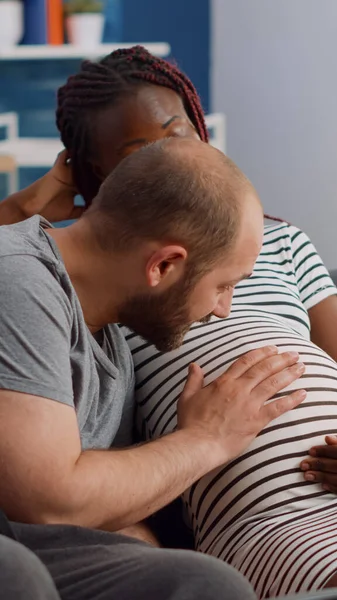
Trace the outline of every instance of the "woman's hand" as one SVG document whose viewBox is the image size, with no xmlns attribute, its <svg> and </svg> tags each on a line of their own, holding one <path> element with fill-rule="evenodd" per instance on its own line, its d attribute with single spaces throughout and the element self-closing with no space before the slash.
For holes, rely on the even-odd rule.
<svg viewBox="0 0 337 600">
<path fill-rule="evenodd" d="M 86 207 L 79 206 L 75 206 L 74 201 L 77 191 L 73 181 L 71 167 L 67 160 L 68 158 L 67 151 L 63 150 L 58 156 L 51 170 L 33 185 L 36 185 L 35 196 L 30 202 L 26 204 L 25 213 L 31 216 L 35 214 L 40 214 L 48 220 L 52 222 L 75 219 L 81 216 Z"/>
<path fill-rule="evenodd" d="M 302 461 L 300 466 L 304 473 L 304 477 L 307 481 L 321 483 L 324 490 L 337 494 L 337 436 L 325 436 L 326 445 L 320 446 L 316 446 L 310 449 L 309 453 L 309 457 Z"/>
<path fill-rule="evenodd" d="M 73 183 L 71 167 L 67 160 L 67 153 L 65 150 L 59 154 L 53 167 L 41 178 L 28 187 L 10 196 L 0 203 L 0 225 L 12 224 L 24 220 L 37 214 L 41 215 L 49 221 L 54 222 L 75 219 L 81 216 L 86 207 L 79 206 L 75 206 L 74 201 L 77 191 Z"/>
</svg>

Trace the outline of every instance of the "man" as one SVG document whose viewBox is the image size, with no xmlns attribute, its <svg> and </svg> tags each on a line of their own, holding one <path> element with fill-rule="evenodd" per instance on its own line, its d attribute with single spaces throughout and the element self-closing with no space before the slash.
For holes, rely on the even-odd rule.
<svg viewBox="0 0 337 600">
<path fill-rule="evenodd" d="M 122 322 L 164 351 L 177 347 L 191 324 L 212 314 L 224 318 L 230 311 L 233 285 L 251 273 L 262 243 L 263 213 L 253 187 L 234 164 L 215 149 L 198 141 L 170 139 L 145 147 L 120 163 L 103 185 L 92 207 L 71 227 L 53 230 L 37 217 L 0 229 L 0 506 L 7 516 L 13 537 L 36 554 L 48 568 L 62 599 L 159 598 L 176 599 L 255 598 L 250 586 L 226 565 L 195 553 L 159 549 L 133 538 L 150 539 L 143 521 L 178 496 L 203 475 L 238 455 L 268 422 L 302 402 L 306 392 L 296 392 L 265 405 L 266 401 L 304 373 L 296 353 L 279 354 L 274 347 L 257 350 L 240 359 L 212 385 L 203 388 L 201 368 L 192 364 L 180 402 L 177 431 L 154 442 L 131 448 L 133 380 L 131 355 L 117 326 L 108 324 Z"/>
</svg>

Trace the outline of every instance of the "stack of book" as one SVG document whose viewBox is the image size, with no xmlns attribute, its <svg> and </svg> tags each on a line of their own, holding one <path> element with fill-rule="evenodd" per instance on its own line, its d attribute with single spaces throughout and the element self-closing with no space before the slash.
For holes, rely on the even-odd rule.
<svg viewBox="0 0 337 600">
<path fill-rule="evenodd" d="M 24 0 L 25 26 L 25 32 L 22 44 L 49 44 L 58 45 L 64 43 L 63 16 L 63 7 L 62 0 Z"/>
</svg>

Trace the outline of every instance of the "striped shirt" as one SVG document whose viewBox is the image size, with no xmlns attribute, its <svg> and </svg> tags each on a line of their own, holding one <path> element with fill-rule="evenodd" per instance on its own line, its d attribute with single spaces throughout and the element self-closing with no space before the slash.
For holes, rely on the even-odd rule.
<svg viewBox="0 0 337 600">
<path fill-rule="evenodd" d="M 189 524 L 194 530 L 196 549 L 227 561 L 248 577 L 260 598 L 321 588 L 337 570 L 337 499 L 318 485 L 304 480 L 299 465 L 311 446 L 324 443 L 324 435 L 337 433 L 337 365 L 330 357 L 311 342 L 308 310 L 337 291 L 311 242 L 305 234 L 293 226 L 283 224 L 266 227 L 263 246 L 252 276 L 236 286 L 230 317 L 226 319 L 213 318 L 208 324 L 195 324 L 187 335 L 181 348 L 173 352 L 162 354 L 134 334 L 126 333 L 135 363 L 138 418 L 144 438 L 153 439 L 176 428 L 176 404 L 186 379 L 188 366 L 193 360 L 203 368 L 206 384 L 225 371 L 232 362 L 251 349 L 270 344 L 277 345 L 281 351 L 297 350 L 307 369 L 302 379 L 289 386 L 289 390 L 307 388 L 307 399 L 294 410 L 280 417 L 267 426 L 244 453 L 228 464 L 204 477 L 185 492 L 183 499 Z"/>
</svg>

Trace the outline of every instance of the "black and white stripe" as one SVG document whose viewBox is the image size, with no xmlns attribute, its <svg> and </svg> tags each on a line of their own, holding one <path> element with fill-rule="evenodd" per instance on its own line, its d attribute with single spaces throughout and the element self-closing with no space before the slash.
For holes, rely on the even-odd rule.
<svg viewBox="0 0 337 600">
<path fill-rule="evenodd" d="M 197 549 L 228 561 L 248 577 L 261 599 L 275 595 L 320 588 L 337 569 L 337 499 L 316 485 L 304 481 L 299 465 L 311 446 L 323 443 L 325 434 L 337 432 L 337 364 L 310 341 L 310 324 L 307 310 L 337 291 L 317 253 L 305 234 L 293 227 L 284 224 L 265 228 L 264 244 L 252 277 L 238 285 L 235 291 L 231 315 L 226 320 L 213 318 L 209 324 L 196 324 L 185 338 L 183 346 L 177 351 L 164 355 L 133 334 L 126 334 L 133 354 L 136 373 L 138 416 L 143 434 L 148 440 L 175 429 L 176 423 L 176 404 L 183 387 L 190 362 L 197 362 L 203 368 L 206 384 L 225 371 L 239 356 L 256 347 L 274 344 L 282 350 L 298 350 L 307 368 L 301 381 L 292 385 L 289 389 L 307 388 L 307 400 L 296 409 L 276 420 L 262 431 L 246 452 L 230 463 L 203 478 L 184 494 L 187 518 L 194 531 Z"/>
</svg>

